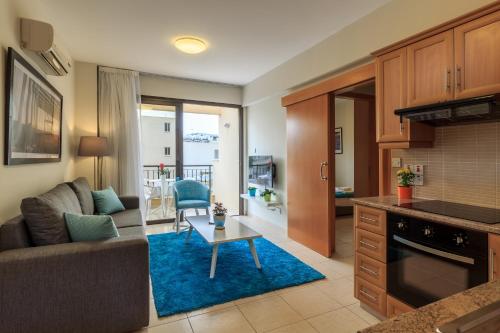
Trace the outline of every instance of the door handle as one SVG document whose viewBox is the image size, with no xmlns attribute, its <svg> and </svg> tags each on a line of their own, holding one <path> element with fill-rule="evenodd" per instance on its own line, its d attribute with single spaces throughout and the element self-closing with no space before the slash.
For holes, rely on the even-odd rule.
<svg viewBox="0 0 500 333">
<path fill-rule="evenodd" d="M 320 167 L 320 179 L 322 180 L 326 180 L 329 178 L 326 176 L 324 176 L 323 171 L 323 167 L 328 165 L 328 163 L 326 162 L 321 162 Z"/>
<path fill-rule="evenodd" d="M 491 249 L 490 247 L 489 259 L 490 257 L 490 281 L 494 280 L 496 275 L 494 264 L 495 264 L 495 256 L 496 254 L 492 247 Z"/>
<path fill-rule="evenodd" d="M 378 299 L 374 296 L 373 296 L 364 290 L 362 289 L 360 289 L 359 292 L 374 302 L 378 301 L 376 300 Z"/>
<path fill-rule="evenodd" d="M 446 81 L 445 90 L 447 91 L 451 89 L 451 71 L 449 68 L 446 72 L 445 79 L 446 77 L 445 83 Z"/>
<path fill-rule="evenodd" d="M 362 265 L 359 265 L 360 269 L 366 272 L 371 275 L 376 276 L 374 277 L 378 277 L 378 273 L 377 272 L 366 267 Z"/>
<path fill-rule="evenodd" d="M 457 89 L 461 89 L 461 67 L 457 66 L 456 71 L 456 77 L 455 79 L 456 83 L 456 87 Z"/>
<path fill-rule="evenodd" d="M 377 246 L 371 244 L 367 242 L 360 240 L 359 242 L 360 244 L 373 249 L 377 249 Z"/>
</svg>

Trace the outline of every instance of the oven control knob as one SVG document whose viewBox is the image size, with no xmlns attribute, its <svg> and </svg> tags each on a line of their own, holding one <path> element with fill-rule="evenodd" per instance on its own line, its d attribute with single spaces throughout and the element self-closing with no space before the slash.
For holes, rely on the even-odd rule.
<svg viewBox="0 0 500 333">
<path fill-rule="evenodd" d="M 429 238 L 433 237 L 434 233 L 434 231 L 432 227 L 430 226 L 426 226 L 423 230 L 424 235 Z"/>
<path fill-rule="evenodd" d="M 460 233 L 454 235 L 453 240 L 456 246 L 460 246 L 465 247 L 468 242 L 467 241 L 467 235 Z"/>
<path fill-rule="evenodd" d="M 401 221 L 396 224 L 397 228 L 402 231 L 405 231 L 408 227 L 408 226 L 407 222 L 401 220 Z"/>
</svg>

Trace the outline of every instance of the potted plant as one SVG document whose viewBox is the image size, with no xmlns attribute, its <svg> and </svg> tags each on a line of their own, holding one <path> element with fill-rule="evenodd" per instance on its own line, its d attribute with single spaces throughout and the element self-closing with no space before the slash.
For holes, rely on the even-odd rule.
<svg viewBox="0 0 500 333">
<path fill-rule="evenodd" d="M 224 223 L 225 225 L 225 221 L 227 210 L 223 205 L 223 204 L 219 202 L 215 202 L 215 205 L 212 211 L 215 225 L 215 229 L 221 230 L 225 228 Z"/>
<path fill-rule="evenodd" d="M 160 174 L 160 178 L 163 180 L 167 179 L 165 178 L 170 178 L 170 172 L 168 168 L 165 168 L 165 164 L 164 163 L 160 163 L 159 166 Z"/>
<path fill-rule="evenodd" d="M 265 202 L 269 202 L 271 201 L 271 197 L 274 192 L 273 190 L 265 189 L 261 194 L 260 193 L 261 197 L 263 197 Z"/>
<path fill-rule="evenodd" d="M 399 199 L 411 199 L 412 197 L 412 185 L 415 178 L 415 174 L 411 171 L 409 167 L 405 167 L 398 170 L 397 174 L 398 180 L 398 195 Z"/>
<path fill-rule="evenodd" d="M 255 197 L 256 195 L 256 187 L 250 186 L 248 188 L 248 193 L 250 197 Z"/>
</svg>

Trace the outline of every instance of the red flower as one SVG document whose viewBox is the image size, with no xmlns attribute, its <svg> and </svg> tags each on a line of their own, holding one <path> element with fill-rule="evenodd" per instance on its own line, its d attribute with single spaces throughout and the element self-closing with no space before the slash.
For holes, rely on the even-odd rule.
<svg viewBox="0 0 500 333">
<path fill-rule="evenodd" d="M 160 163 L 159 166 L 161 171 L 163 171 L 164 167 L 165 167 L 164 163 Z"/>
</svg>

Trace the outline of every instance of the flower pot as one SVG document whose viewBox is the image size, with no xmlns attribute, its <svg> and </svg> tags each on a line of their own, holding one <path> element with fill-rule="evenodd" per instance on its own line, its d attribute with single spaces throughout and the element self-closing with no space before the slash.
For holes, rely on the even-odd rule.
<svg viewBox="0 0 500 333">
<path fill-rule="evenodd" d="M 271 200 L 271 194 L 266 194 L 262 197 L 264 197 L 264 201 L 266 202 L 270 202 Z"/>
<path fill-rule="evenodd" d="M 412 187 L 410 186 L 398 186 L 398 198 L 401 199 L 412 199 Z"/>
<path fill-rule="evenodd" d="M 225 228 L 225 221 L 226 215 L 214 215 L 213 217 L 215 225 L 215 229 L 221 230 Z"/>
<path fill-rule="evenodd" d="M 256 195 L 256 188 L 251 188 L 253 189 L 248 189 L 248 193 L 250 197 L 255 197 Z"/>
</svg>

